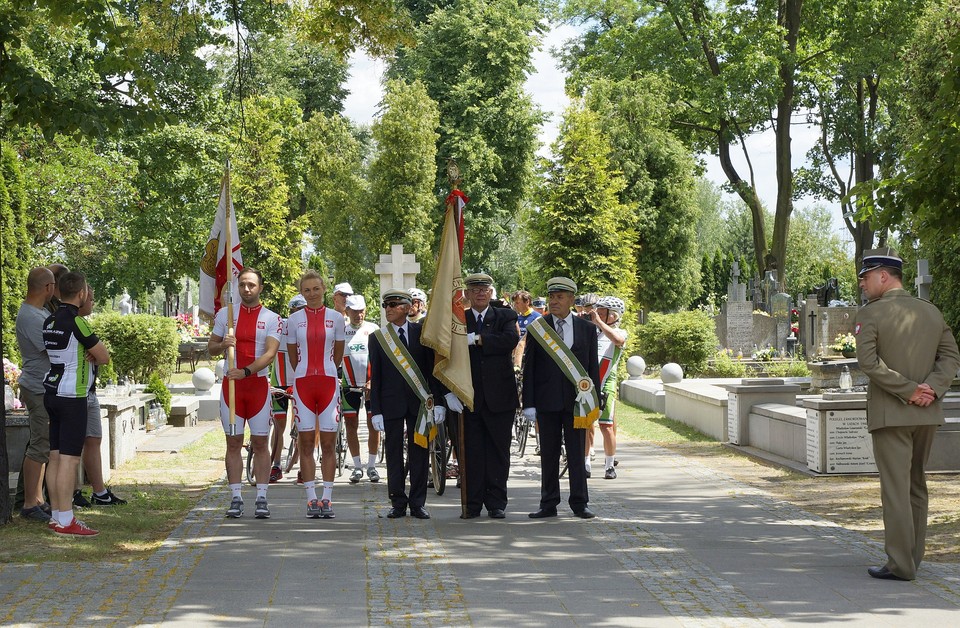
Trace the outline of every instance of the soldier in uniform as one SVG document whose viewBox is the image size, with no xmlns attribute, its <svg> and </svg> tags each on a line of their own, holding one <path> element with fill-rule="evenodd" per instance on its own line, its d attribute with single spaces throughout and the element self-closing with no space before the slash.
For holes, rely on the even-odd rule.
<svg viewBox="0 0 960 628">
<path fill-rule="evenodd" d="M 894 580 L 913 580 L 924 554 L 928 504 L 925 467 L 938 426 L 945 422 L 941 402 L 960 366 L 960 355 L 954 336 L 939 310 L 927 301 L 913 297 L 902 285 L 902 260 L 891 247 L 865 251 L 858 283 L 868 301 L 857 314 L 854 330 L 859 367 L 869 379 L 867 418 L 880 478 L 886 552 L 889 558 L 884 565 L 868 568 L 868 574 L 874 578 Z"/>
</svg>

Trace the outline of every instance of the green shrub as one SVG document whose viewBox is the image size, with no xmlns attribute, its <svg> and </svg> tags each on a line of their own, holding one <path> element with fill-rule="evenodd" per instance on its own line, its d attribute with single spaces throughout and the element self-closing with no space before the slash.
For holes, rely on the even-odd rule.
<svg viewBox="0 0 960 628">
<path fill-rule="evenodd" d="M 765 365 L 765 370 L 768 376 L 773 377 L 806 377 L 811 375 L 806 363 L 803 359 L 792 359 L 790 360 L 772 362 Z"/>
<path fill-rule="evenodd" d="M 171 411 L 171 403 L 172 395 L 158 374 L 155 372 L 149 376 L 149 382 L 145 388 L 145 392 L 155 395 L 156 399 L 162 406 L 167 416 L 169 416 Z"/>
<path fill-rule="evenodd" d="M 640 353 L 648 363 L 660 365 L 671 362 L 679 363 L 689 375 L 698 375 L 706 369 L 708 360 L 715 352 L 718 342 L 712 317 L 701 311 L 689 311 L 670 314 L 650 314 L 647 323 L 638 329 L 638 345 Z"/>
<path fill-rule="evenodd" d="M 156 373 L 162 378 L 167 378 L 173 371 L 177 361 L 179 340 L 174 319 L 167 317 L 143 314 L 122 315 L 110 313 L 96 316 L 91 321 L 94 330 L 109 348 L 115 371 L 121 377 L 131 377 L 140 382 L 147 381 L 151 373 Z"/>
<path fill-rule="evenodd" d="M 745 363 L 735 358 L 729 350 L 721 350 L 716 355 L 707 368 L 704 374 L 710 377 L 727 378 L 743 378 L 747 376 L 747 367 Z"/>
<path fill-rule="evenodd" d="M 99 366 L 97 378 L 98 386 L 102 386 L 111 383 L 117 383 L 117 374 L 115 370 L 113 361 L 109 362 L 109 363 Z"/>
</svg>

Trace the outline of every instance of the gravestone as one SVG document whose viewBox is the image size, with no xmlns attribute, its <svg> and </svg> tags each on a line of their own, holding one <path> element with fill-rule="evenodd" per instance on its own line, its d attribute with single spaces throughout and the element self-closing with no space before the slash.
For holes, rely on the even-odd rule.
<svg viewBox="0 0 960 628">
<path fill-rule="evenodd" d="M 791 298 L 788 294 L 780 292 L 774 295 L 771 299 L 771 313 L 776 324 L 775 343 L 772 343 L 782 355 L 786 353 L 787 347 L 787 338 L 790 333 L 790 314 L 792 307 Z"/>
<path fill-rule="evenodd" d="M 922 299 L 929 300 L 930 296 L 930 289 L 933 279 L 929 272 L 929 267 L 928 260 L 924 259 L 917 260 L 917 275 L 915 280 L 915 284 L 917 289 L 917 296 Z"/>
<path fill-rule="evenodd" d="M 746 299 L 746 286 L 739 283 L 740 272 L 738 263 L 734 262 L 731 272 L 731 280 L 728 286 L 728 300 L 722 307 L 722 313 L 716 318 L 718 338 L 722 346 L 736 352 L 740 351 L 748 353 L 754 344 L 753 311 L 753 303 Z"/>
<path fill-rule="evenodd" d="M 408 290 L 416 287 L 416 277 L 420 269 L 420 264 L 416 262 L 415 254 L 404 254 L 402 244 L 393 244 L 389 255 L 381 254 L 378 262 L 375 266 L 375 271 L 380 280 L 380 297 L 382 302 L 383 295 L 389 290 L 398 289 Z M 381 307 L 381 326 L 387 322 Z"/>
</svg>

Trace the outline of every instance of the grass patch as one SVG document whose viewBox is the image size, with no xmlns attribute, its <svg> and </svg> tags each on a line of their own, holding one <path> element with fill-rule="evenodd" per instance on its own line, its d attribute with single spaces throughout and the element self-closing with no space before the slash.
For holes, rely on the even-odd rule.
<svg viewBox="0 0 960 628">
<path fill-rule="evenodd" d="M 123 506 L 90 508 L 78 513 L 79 518 L 101 533 L 97 537 L 84 539 L 58 536 L 48 530 L 46 525 L 27 521 L 18 516 L 2 530 L 3 542 L 0 546 L 0 562 L 23 563 L 99 561 L 124 562 L 144 558 L 157 549 L 175 527 L 180 524 L 206 490 L 223 475 L 224 440 L 221 431 L 215 429 L 177 454 L 139 453 L 136 458 L 114 471 L 110 489 L 129 502 Z"/>
<path fill-rule="evenodd" d="M 634 406 L 618 400 L 616 410 L 616 419 L 619 431 L 628 435 L 633 438 L 656 443 L 718 443 L 714 439 L 687 425 L 670 419 L 661 414 Z"/>
</svg>

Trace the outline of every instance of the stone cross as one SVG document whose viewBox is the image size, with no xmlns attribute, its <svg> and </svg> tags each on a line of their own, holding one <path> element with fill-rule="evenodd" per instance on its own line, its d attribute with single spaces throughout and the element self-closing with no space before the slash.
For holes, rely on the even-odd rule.
<svg viewBox="0 0 960 628">
<path fill-rule="evenodd" d="M 731 272 L 731 281 L 728 287 L 728 302 L 742 302 L 746 300 L 746 286 L 739 283 L 740 272 L 739 263 L 734 260 Z"/>
<path fill-rule="evenodd" d="M 381 302 L 385 292 L 394 289 L 410 289 L 416 287 L 416 277 L 420 270 L 420 264 L 416 262 L 415 254 L 404 254 L 402 244 L 393 244 L 389 255 L 381 254 L 374 270 L 380 279 L 380 292 Z M 385 324 L 386 320 L 381 309 L 381 324 Z"/>
<path fill-rule="evenodd" d="M 928 259 L 921 259 L 917 261 L 917 274 L 915 280 L 915 284 L 917 288 L 917 296 L 928 301 L 930 297 L 930 289 L 933 279 L 929 272 Z"/>
</svg>

